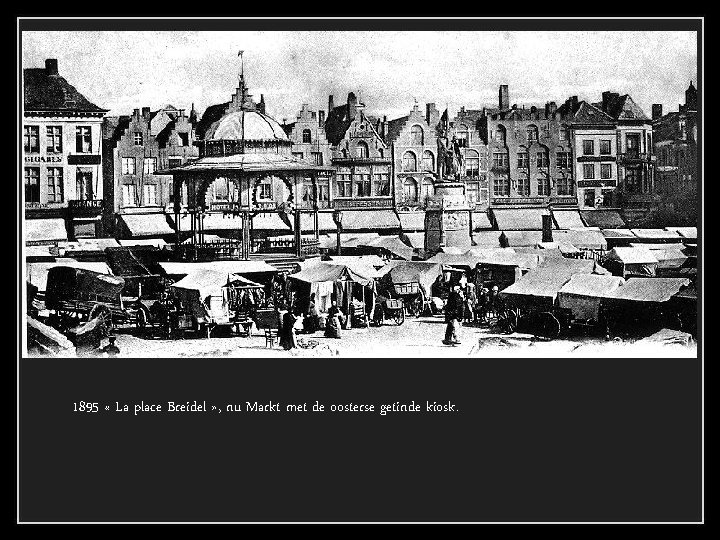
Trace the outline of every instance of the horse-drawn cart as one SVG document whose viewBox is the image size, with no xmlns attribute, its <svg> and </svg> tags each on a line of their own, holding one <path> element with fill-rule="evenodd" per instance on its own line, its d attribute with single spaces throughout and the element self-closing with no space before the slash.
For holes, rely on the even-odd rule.
<svg viewBox="0 0 720 540">
<path fill-rule="evenodd" d="M 135 320 L 139 308 L 135 305 L 125 306 L 121 294 L 125 282 L 123 278 L 89 270 L 65 266 L 52 267 L 48 272 L 45 305 L 50 312 L 49 323 L 58 329 L 64 331 L 100 317 L 110 330 L 116 325 Z"/>
<path fill-rule="evenodd" d="M 405 309 L 403 300 L 399 298 L 394 298 L 378 297 L 375 307 L 373 321 L 376 326 L 380 326 L 388 321 L 392 321 L 398 326 L 403 324 L 405 319 Z"/>
</svg>

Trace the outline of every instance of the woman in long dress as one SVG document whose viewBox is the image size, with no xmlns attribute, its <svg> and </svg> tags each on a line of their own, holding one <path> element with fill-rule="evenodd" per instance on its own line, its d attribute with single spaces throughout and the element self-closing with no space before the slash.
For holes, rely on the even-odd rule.
<svg viewBox="0 0 720 540">
<path fill-rule="evenodd" d="M 344 315 L 337 306 L 337 302 L 333 300 L 327 316 L 325 331 L 325 336 L 332 338 L 340 338 L 340 330 Z"/>
</svg>

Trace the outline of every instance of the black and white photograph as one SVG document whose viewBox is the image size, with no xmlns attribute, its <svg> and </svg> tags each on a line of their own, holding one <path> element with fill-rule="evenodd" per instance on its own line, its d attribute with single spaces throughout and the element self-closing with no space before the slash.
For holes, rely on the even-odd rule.
<svg viewBox="0 0 720 540">
<path fill-rule="evenodd" d="M 18 150 L 18 523 L 704 523 L 703 166 L 704 18 L 418 18 L 328 17 L 313 18 L 181 17 L 18 18 L 17 66 Z"/>
<path fill-rule="evenodd" d="M 23 223 L 28 354 L 70 356 L 445 356 L 520 355 L 697 354 L 698 136 L 697 37 L 695 32 L 182 32 L 112 32 L 24 32 L 22 41 L 24 219 Z"/>
</svg>

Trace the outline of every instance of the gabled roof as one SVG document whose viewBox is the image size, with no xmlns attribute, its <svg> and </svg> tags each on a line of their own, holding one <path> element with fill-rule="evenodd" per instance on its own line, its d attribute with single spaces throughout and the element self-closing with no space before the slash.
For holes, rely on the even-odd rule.
<svg viewBox="0 0 720 540">
<path fill-rule="evenodd" d="M 198 123 L 196 129 L 196 135 L 198 139 L 204 139 L 206 131 L 216 122 L 220 120 L 225 114 L 225 112 L 231 102 L 223 103 L 209 106 L 204 112 L 201 119 Z"/>
<path fill-rule="evenodd" d="M 156 137 L 157 142 L 159 143 L 161 147 L 166 145 L 171 133 L 174 129 L 176 124 L 176 120 L 171 120 L 158 134 Z"/>
<path fill-rule="evenodd" d="M 343 138 L 353 120 L 354 119 L 349 117 L 349 108 L 347 104 L 333 108 L 329 113 L 325 125 L 325 130 L 328 141 L 331 145 L 337 145 Z"/>
<path fill-rule="evenodd" d="M 62 77 L 58 75 L 48 75 L 45 68 L 30 68 L 24 70 L 24 106 L 26 111 L 46 111 L 50 110 L 103 113 L 109 111 L 94 104 L 87 99 Z"/>
<path fill-rule="evenodd" d="M 636 103 L 632 99 L 628 94 L 611 98 L 606 107 L 606 112 L 612 117 L 618 120 L 650 120 Z M 594 106 L 602 108 L 602 103 L 595 103 Z"/>
<path fill-rule="evenodd" d="M 110 139 L 117 142 L 122 136 L 129 126 L 131 117 L 127 115 L 111 117 L 104 117 L 103 128 L 103 139 Z"/>
<path fill-rule="evenodd" d="M 386 142 L 390 143 L 397 139 L 402 129 L 405 125 L 409 119 L 409 115 L 408 115 L 392 120 L 388 121 L 388 128 L 386 136 Z"/>
<path fill-rule="evenodd" d="M 604 112 L 599 108 L 583 100 L 571 118 L 571 123 L 583 125 L 614 125 L 615 123 L 614 119 L 608 114 Z"/>
</svg>

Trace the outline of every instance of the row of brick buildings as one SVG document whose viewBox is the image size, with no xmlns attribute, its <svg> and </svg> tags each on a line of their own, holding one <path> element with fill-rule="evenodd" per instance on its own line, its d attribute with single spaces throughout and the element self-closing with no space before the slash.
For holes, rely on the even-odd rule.
<svg viewBox="0 0 720 540">
<path fill-rule="evenodd" d="M 453 118 L 430 102 L 422 111 L 416 102 L 407 115 L 393 120 L 367 115 L 365 105 L 352 93 L 339 105 L 329 96 L 327 112 L 303 105 L 294 122 L 281 124 L 293 157 L 315 165 L 332 167 L 333 174 L 321 175 L 297 187 L 300 193 L 290 193 L 283 183 L 259 182 L 255 199 L 277 204 L 315 200 L 318 211 L 366 211 L 356 229 L 376 230 L 372 221 L 399 221 L 399 228 L 407 232 L 422 231 L 425 200 L 434 194 L 437 182 L 450 179 L 464 183 L 466 198 L 473 209 L 541 207 L 616 208 L 644 211 L 656 204 L 660 193 L 679 201 L 678 192 L 686 192 L 695 181 L 693 162 L 677 156 L 696 141 L 695 113 L 697 98 L 693 85 L 680 112 L 663 117 L 654 105 L 651 121 L 629 96 L 604 91 L 599 102 L 579 101 L 574 95 L 559 106 L 553 101 L 539 107 L 510 105 L 509 86 L 501 85 L 496 107 L 468 110 L 463 107 Z M 199 147 L 209 129 L 215 127 L 236 100 L 250 100 L 243 82 L 231 101 L 208 107 L 200 119 L 193 105 L 189 113 L 169 105 L 160 110 L 135 109 L 131 115 L 112 117 L 78 93 L 58 72 L 57 61 L 47 59 L 45 69 L 25 69 L 24 166 L 26 218 L 45 218 L 46 225 L 35 224 L 39 234 L 63 236 L 59 223 L 63 221 L 67 238 L 90 236 L 134 237 L 172 234 L 173 177 L 156 173 L 189 163 L 199 157 Z M 233 200 L 232 183 L 217 179 L 207 193 L 209 203 Z M 450 178 L 442 173 L 443 138 L 456 149 L 458 166 Z M 230 215 L 209 227 L 220 234 L 238 228 Z M 664 159 L 684 162 L 671 171 L 664 160 L 658 175 L 655 155 L 659 148 Z M 264 96 L 252 107 L 267 121 Z M 187 192 L 181 189 L 179 206 L 187 204 Z M 653 128 L 663 140 L 653 140 Z"/>
</svg>

